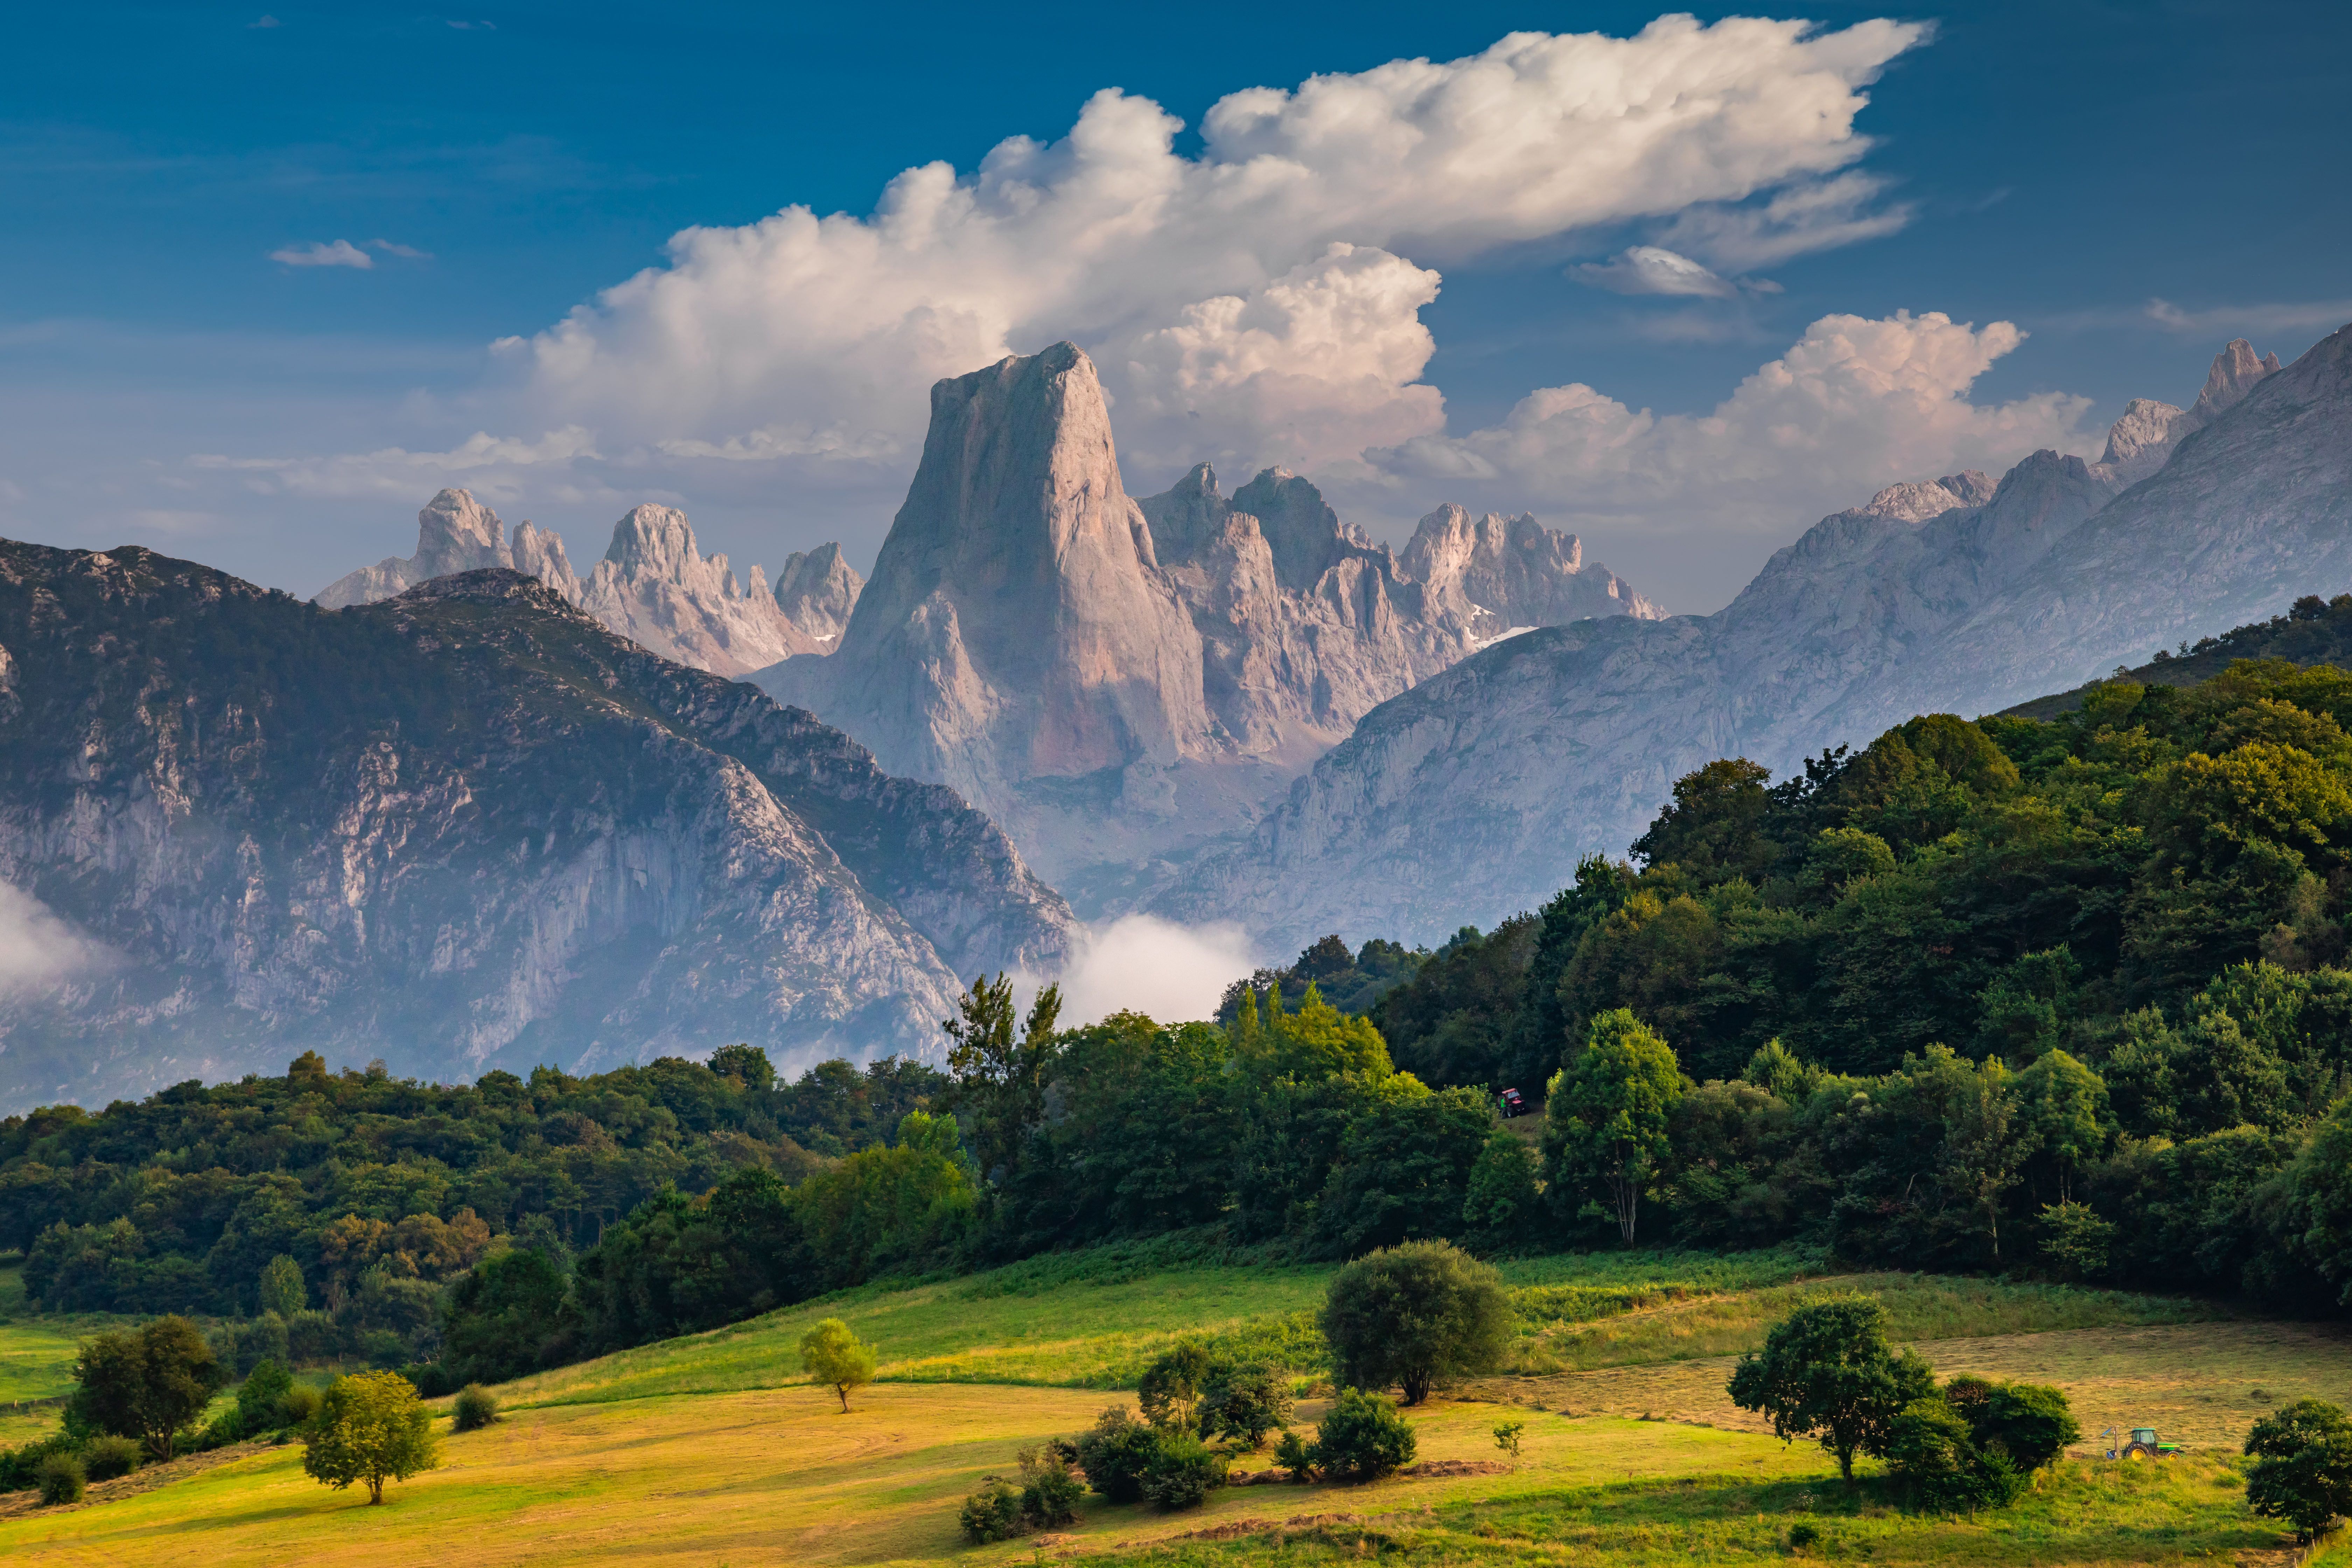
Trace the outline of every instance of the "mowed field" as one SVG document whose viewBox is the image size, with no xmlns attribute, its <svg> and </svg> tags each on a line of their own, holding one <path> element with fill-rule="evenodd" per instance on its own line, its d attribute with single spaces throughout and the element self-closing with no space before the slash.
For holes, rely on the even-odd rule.
<svg viewBox="0 0 2352 1568">
<path fill-rule="evenodd" d="M 0 1501 L 0 1560 L 20 1563 L 536 1563 L 856 1564 L 1112 1560 L 1150 1563 L 1737 1562 L 1784 1555 L 1793 1522 L 1821 1532 L 1817 1554 L 1883 1562 L 2024 1563 L 2286 1561 L 2279 1529 L 2245 1512 L 2235 1444 L 2254 1414 L 2305 1394 L 2352 1404 L 2352 1342 L 2336 1329 L 2220 1318 L 2211 1307 L 2161 1299 L 1909 1276 L 1810 1277 L 1809 1259 L 1778 1253 L 1711 1259 L 1666 1254 L 1539 1259 L 1509 1268 L 1529 1321 L 1514 1358 L 1523 1373 L 1486 1380 L 1412 1413 L 1428 1473 L 1358 1488 L 1246 1485 L 1176 1516 L 1087 1499 L 1078 1524 L 1048 1536 L 973 1549 L 961 1543 L 956 1506 L 989 1473 L 1013 1473 L 1019 1448 L 1087 1426 L 1152 1352 L 1185 1334 L 1305 1353 L 1327 1269 L 1236 1264 L 1151 1268 L 1149 1256 L 1063 1258 L 905 1289 L 860 1291 L 508 1385 L 506 1419 L 488 1431 L 445 1437 L 445 1468 L 392 1488 L 383 1509 L 307 1479 L 295 1445 L 214 1457 L 178 1480 L 152 1473 L 96 1489 L 81 1508 L 37 1510 L 23 1495 Z M 1817 1447 L 1780 1444 L 1721 1397 L 1730 1356 L 1810 1293 L 1869 1289 L 1938 1370 L 2032 1377 L 2067 1388 L 2085 1426 L 2156 1424 L 2199 1452 L 2158 1466 L 2067 1460 L 2016 1508 L 1970 1521 L 1924 1521 L 1889 1508 L 1873 1488 L 1849 1495 Z M 793 1347 L 809 1322 L 839 1314 L 882 1350 L 881 1379 L 847 1413 L 801 1378 Z M 1517 1465 L 1497 1451 L 1490 1429 L 1504 1418 L 1528 1423 Z"/>
</svg>

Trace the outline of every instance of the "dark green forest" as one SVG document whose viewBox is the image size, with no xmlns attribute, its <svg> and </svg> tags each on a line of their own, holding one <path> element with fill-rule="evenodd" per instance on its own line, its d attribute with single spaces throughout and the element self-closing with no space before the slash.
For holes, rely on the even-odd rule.
<svg viewBox="0 0 2352 1568">
<path fill-rule="evenodd" d="M 210 1311 L 242 1362 L 282 1348 L 411 1362 L 430 1386 L 488 1379 L 726 1321 L 872 1278 L 958 1268 L 1118 1238 L 1193 1230 L 1269 1254 L 1339 1258 L 1412 1238 L 1444 1237 L 1487 1254 L 1663 1243 L 1735 1247 L 1801 1237 L 1855 1265 L 1980 1271 L 2239 1295 L 2289 1313 L 2338 1313 L 2352 1285 L 2352 674 L 2248 659 L 2196 686 L 2109 680 L 2052 718 L 1922 716 L 1781 781 L 1737 758 L 1685 776 L 1627 862 L 1591 858 L 1547 906 L 1426 952 L 1328 939 L 1230 994 L 1216 1021 L 1166 1025 L 1132 1014 L 1063 1029 L 1050 988 L 1023 1015 L 1004 980 L 976 982 L 948 1029 L 949 1067 L 828 1065 L 785 1087 L 748 1047 L 577 1080 L 549 1070 L 447 1089 L 299 1064 L 286 1079 L 180 1089 L 91 1116 L 66 1108 L 0 1123 L 0 1206 L 43 1305 Z M 262 1272 L 283 1255 L 309 1283 L 299 1310 L 260 1299 Z M 1494 1093 L 1514 1087 L 1545 1110 L 1539 1135 L 1497 1125 Z"/>
</svg>

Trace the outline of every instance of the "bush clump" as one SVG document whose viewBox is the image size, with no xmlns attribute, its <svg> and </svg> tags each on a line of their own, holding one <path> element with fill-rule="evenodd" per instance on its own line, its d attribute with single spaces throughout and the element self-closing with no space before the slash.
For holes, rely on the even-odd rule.
<svg viewBox="0 0 2352 1568">
<path fill-rule="evenodd" d="M 1244 1364 L 1213 1369 L 1203 1389 L 1198 1416 L 1199 1430 L 1203 1437 L 1225 1439 L 1253 1451 L 1262 1447 L 1270 1433 L 1286 1426 L 1295 1405 L 1288 1382 L 1276 1369 L 1260 1364 Z"/>
<path fill-rule="evenodd" d="M 960 1525 L 967 1540 L 974 1544 L 985 1544 L 1012 1538 L 1022 1531 L 1021 1493 L 1002 1477 L 985 1477 L 982 1488 L 965 1498 L 960 1514 Z"/>
<path fill-rule="evenodd" d="M 1156 1443 L 1139 1480 L 1142 1495 L 1166 1512 L 1200 1506 L 1211 1491 L 1227 1484 L 1228 1461 L 1191 1433 L 1161 1431 L 1156 1434 Z"/>
<path fill-rule="evenodd" d="M 281 1397 L 278 1414 L 278 1427 L 283 1430 L 303 1426 L 314 1419 L 321 1407 L 323 1396 L 318 1388 L 306 1384 L 291 1384 Z"/>
<path fill-rule="evenodd" d="M 85 1448 L 81 1457 L 84 1473 L 89 1480 L 99 1481 L 115 1479 L 133 1473 L 140 1468 L 143 1457 L 142 1447 L 136 1440 L 118 1436 L 108 1436 L 92 1440 Z"/>
<path fill-rule="evenodd" d="M 499 1406 L 495 1396 L 477 1384 L 469 1384 L 457 1394 L 453 1405 L 454 1429 L 458 1432 L 468 1432 L 483 1428 L 499 1420 Z"/>
<path fill-rule="evenodd" d="M 1114 1502 L 1131 1502 L 1142 1499 L 1142 1478 L 1157 1449 L 1159 1435 L 1153 1427 L 1137 1419 L 1125 1405 L 1106 1408 L 1089 1431 L 1080 1436 L 1075 1443 L 1077 1462 L 1086 1473 L 1088 1487 Z"/>
<path fill-rule="evenodd" d="M 2244 1445 L 2244 1453 L 2254 1459 L 2247 1479 L 2248 1501 L 2255 1514 L 2289 1521 L 2303 1542 L 2313 1542 L 2339 1517 L 2352 1514 L 2352 1420 L 2340 1406 L 2306 1399 L 2256 1420 Z"/>
<path fill-rule="evenodd" d="M 46 1507 L 79 1502 L 85 1494 L 87 1483 L 86 1474 L 79 1456 L 64 1453 L 56 1453 L 44 1458 L 36 1468 L 35 1478 L 40 1501 Z"/>
<path fill-rule="evenodd" d="M 1330 1481 L 1367 1482 L 1389 1476 L 1413 1459 L 1418 1438 L 1395 1405 L 1386 1394 L 1352 1388 L 1344 1390 L 1318 1426 L 1318 1436 L 1303 1455 L 1314 1469 Z"/>
</svg>

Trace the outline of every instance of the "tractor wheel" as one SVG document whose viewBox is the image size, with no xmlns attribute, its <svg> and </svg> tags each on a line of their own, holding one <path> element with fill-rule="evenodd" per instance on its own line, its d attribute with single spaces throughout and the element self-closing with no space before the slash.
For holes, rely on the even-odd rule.
<svg viewBox="0 0 2352 1568">
<path fill-rule="evenodd" d="M 2137 1461 L 2158 1457 L 2154 1449 L 2145 1445 L 2135 1442 L 2126 1446 L 2123 1452 L 2123 1458 Z"/>
</svg>

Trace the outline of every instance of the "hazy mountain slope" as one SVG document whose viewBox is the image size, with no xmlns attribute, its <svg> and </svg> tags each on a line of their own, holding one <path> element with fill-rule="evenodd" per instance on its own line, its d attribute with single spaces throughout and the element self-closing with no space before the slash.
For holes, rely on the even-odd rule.
<svg viewBox="0 0 2352 1568">
<path fill-rule="evenodd" d="M 1980 474 L 1889 488 L 1865 507 L 1827 518 L 1773 558 L 1733 604 L 1715 616 L 1645 622 L 1622 617 L 1530 633 L 1491 648 L 1370 712 L 1244 841 L 1203 858 L 1152 906 L 1180 918 L 1238 918 L 1276 951 L 1329 931 L 1424 942 L 1536 905 L 1570 879 L 1580 854 L 1622 853 L 1667 796 L 1673 778 L 1717 756 L 1744 754 L 1784 773 L 1819 748 L 1866 738 L 1918 710 L 1984 711 L 2111 666 L 2120 658 L 2278 607 L 2297 594 L 2352 576 L 2344 470 L 2352 426 L 2341 333 L 2276 375 L 2242 342 L 2223 351 L 2193 421 L 2134 410 L 2102 465 L 2038 452 L 1991 486 Z M 2169 455 L 2163 469 L 2123 494 L 2122 463 L 2153 447 Z"/>
<path fill-rule="evenodd" d="M 269 1066 L 312 1047 L 342 1063 L 381 1056 L 403 1071 L 454 1078 L 498 1066 L 604 1064 L 750 1039 L 786 1064 L 839 1052 L 934 1049 L 960 978 L 987 968 L 1056 966 L 1073 931 L 1066 905 L 1028 872 L 1003 834 L 946 789 L 888 777 L 847 737 L 744 686 L 659 658 L 604 629 L 541 584 L 497 568 L 441 578 L 389 601 L 333 612 L 139 549 L 95 554 L 3 543 L 0 563 L 0 875 L 108 947 L 113 959 L 0 999 L 0 1108 L 61 1096 L 89 1100 Z"/>
</svg>

